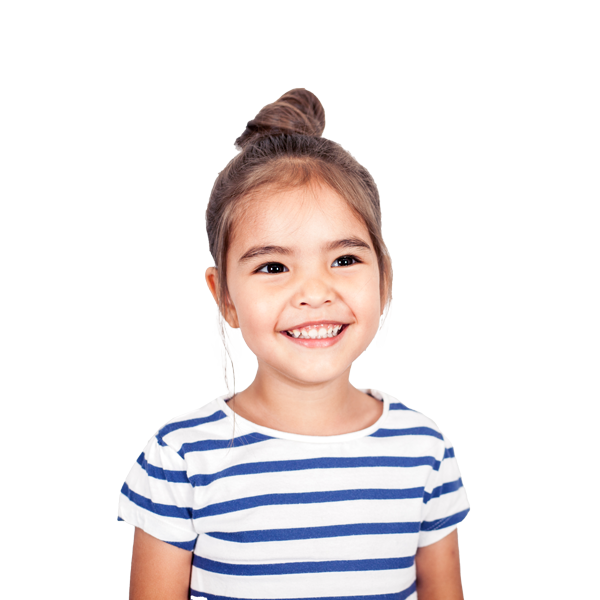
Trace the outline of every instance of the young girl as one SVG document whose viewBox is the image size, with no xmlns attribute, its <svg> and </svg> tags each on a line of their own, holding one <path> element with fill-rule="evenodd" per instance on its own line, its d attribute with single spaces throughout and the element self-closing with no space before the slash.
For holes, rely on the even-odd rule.
<svg viewBox="0 0 600 600">
<path fill-rule="evenodd" d="M 314 94 L 297 88 L 261 110 L 235 143 L 242 150 L 218 175 L 207 208 L 207 232 L 215 266 L 207 269 L 206 280 L 227 324 L 239 329 L 259 363 L 255 380 L 245 391 L 218 398 L 185 417 L 169 422 L 150 440 L 122 486 L 119 517 L 135 526 L 130 598 L 134 600 L 243 599 L 415 600 L 453 600 L 462 598 L 456 528 L 469 509 L 453 450 L 433 422 L 383 392 L 355 389 L 348 380 L 352 363 L 371 343 L 391 294 L 392 266 L 381 232 L 380 204 L 376 185 L 367 170 L 337 144 L 320 137 L 325 125 L 324 110 Z"/>
</svg>

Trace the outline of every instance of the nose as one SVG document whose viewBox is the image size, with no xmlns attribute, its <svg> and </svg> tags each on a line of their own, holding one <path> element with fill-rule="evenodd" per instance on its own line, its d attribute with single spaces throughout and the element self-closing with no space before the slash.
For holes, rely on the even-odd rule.
<svg viewBox="0 0 600 600">
<path fill-rule="evenodd" d="M 298 282 L 298 287 L 294 295 L 293 303 L 296 307 L 309 306 L 313 308 L 317 308 L 333 302 L 334 298 L 334 291 L 330 284 L 325 277 L 315 277 L 313 276 Z"/>
</svg>

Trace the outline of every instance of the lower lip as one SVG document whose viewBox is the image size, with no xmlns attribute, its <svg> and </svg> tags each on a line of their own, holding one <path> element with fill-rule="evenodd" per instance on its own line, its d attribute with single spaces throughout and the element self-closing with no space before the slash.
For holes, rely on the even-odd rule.
<svg viewBox="0 0 600 600">
<path fill-rule="evenodd" d="M 290 336 L 284 332 L 280 332 L 286 339 L 296 344 L 309 348 L 324 348 L 329 347 L 337 343 L 344 334 L 348 327 L 348 325 L 344 325 L 339 334 L 331 338 L 315 339 L 295 338 Z"/>
</svg>

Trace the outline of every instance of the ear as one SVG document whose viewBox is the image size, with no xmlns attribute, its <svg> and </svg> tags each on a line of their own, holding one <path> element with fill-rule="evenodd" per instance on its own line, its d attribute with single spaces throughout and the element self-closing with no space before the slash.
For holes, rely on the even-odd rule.
<svg viewBox="0 0 600 600">
<path fill-rule="evenodd" d="M 239 328 L 239 324 L 235 308 L 228 295 L 225 301 L 225 306 L 219 307 L 223 316 L 228 324 L 233 328 Z M 214 267 L 209 267 L 206 271 L 205 278 L 210 291 L 216 303 L 219 304 L 218 297 L 218 287 L 219 281 L 218 279 L 219 275 L 217 269 Z"/>
</svg>

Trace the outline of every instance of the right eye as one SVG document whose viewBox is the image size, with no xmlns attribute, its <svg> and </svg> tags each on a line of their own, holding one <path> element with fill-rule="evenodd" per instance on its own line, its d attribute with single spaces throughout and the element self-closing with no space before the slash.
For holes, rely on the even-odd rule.
<svg viewBox="0 0 600 600">
<path fill-rule="evenodd" d="M 282 273 L 288 271 L 288 268 L 284 265 L 280 263 L 272 262 L 273 263 L 268 263 L 258 268 L 256 272 L 261 272 L 271 274 L 277 274 Z"/>
</svg>

